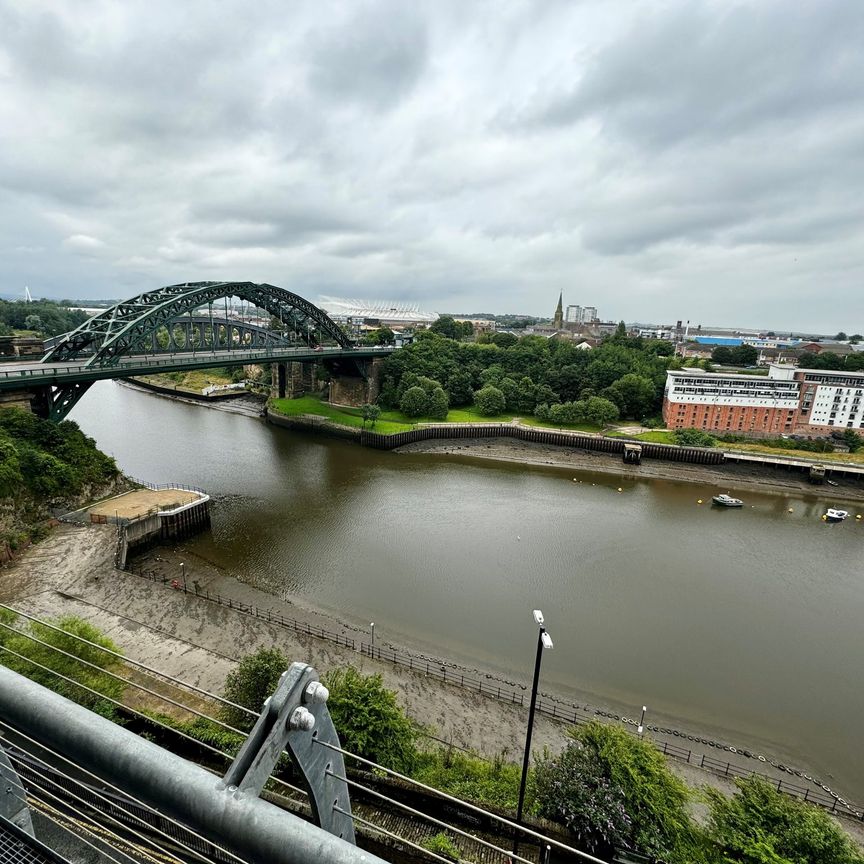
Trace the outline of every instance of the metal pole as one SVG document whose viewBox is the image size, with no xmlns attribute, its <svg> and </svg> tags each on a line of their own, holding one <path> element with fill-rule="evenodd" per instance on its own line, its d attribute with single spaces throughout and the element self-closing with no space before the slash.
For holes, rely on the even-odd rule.
<svg viewBox="0 0 864 864">
<path fill-rule="evenodd" d="M 8 723 L 118 787 L 133 789 L 135 796 L 157 809 L 209 836 L 252 864 L 306 864 L 310 861 L 344 864 L 386 864 L 381 859 L 257 797 L 227 786 L 205 769 L 183 759 L 0 665 L 0 716 Z"/>
<path fill-rule="evenodd" d="M 182 578 L 184 593 L 187 589 L 186 577 L 185 570 L 185 563 L 180 562 L 181 578 Z"/>
<path fill-rule="evenodd" d="M 644 722 L 645 716 L 647 709 L 647 707 L 643 705 L 637 731 L 640 736 L 644 733 Z"/>
<path fill-rule="evenodd" d="M 374 656 L 374 639 L 375 633 L 374 626 L 375 628 L 374 622 L 370 622 L 371 636 L 371 650 L 373 658 Z"/>
<path fill-rule="evenodd" d="M 521 825 L 529 761 L 538 686 L 543 647 L 542 636 L 546 631 L 545 627 L 540 627 L 538 633 L 537 647 L 527 730 L 520 785 L 516 822 Z M 514 842 L 514 855 L 518 844 L 518 834 Z"/>
</svg>

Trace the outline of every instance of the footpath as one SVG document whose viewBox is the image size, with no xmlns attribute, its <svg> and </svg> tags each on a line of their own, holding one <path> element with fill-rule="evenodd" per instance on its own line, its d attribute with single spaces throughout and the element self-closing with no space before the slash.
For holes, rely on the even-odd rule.
<svg viewBox="0 0 864 864">
<path fill-rule="evenodd" d="M 172 551 L 157 549 L 148 577 L 113 569 L 117 533 L 109 526 L 60 526 L 42 542 L 0 572 L 0 601 L 40 617 L 53 618 L 72 613 L 89 621 L 117 643 L 127 656 L 209 691 L 221 693 L 226 676 L 242 657 L 262 647 L 277 647 L 290 659 L 309 663 L 322 674 L 331 668 L 352 665 L 366 673 L 380 673 L 387 687 L 396 691 L 407 712 L 444 742 L 473 750 L 491 759 L 500 755 L 517 762 L 523 749 L 527 708 L 460 687 L 455 674 L 445 684 L 439 672 L 427 674 L 422 654 L 413 670 L 359 651 L 358 631 L 348 624 L 334 631 L 334 618 L 271 597 L 208 568 L 204 562 L 187 563 L 188 592 L 171 588 L 170 580 L 160 574 L 160 562 L 173 574 L 180 572 L 173 561 L 163 561 Z M 777 781 L 788 793 L 830 805 L 836 799 L 821 788 L 812 769 L 799 776 L 776 758 L 754 764 L 754 753 L 769 753 L 756 742 L 726 750 L 699 743 L 706 730 L 671 733 L 671 717 L 653 721 L 670 732 L 652 731 L 647 733 L 659 747 L 669 747 L 670 767 L 692 786 L 709 785 L 731 795 L 734 777 L 755 771 Z M 535 723 L 534 750 L 562 748 L 568 723 L 538 714 Z M 266 620 L 261 613 L 281 616 L 344 639 L 344 644 Z M 842 824 L 860 842 L 864 842 L 864 823 L 843 817 Z M 193 593 L 193 579 L 201 592 L 220 595 L 222 604 Z M 486 692 L 497 682 L 513 684 L 488 673 Z M 837 815 L 852 816 L 839 802 L 832 806 Z M 585 705 L 585 720 L 598 710 Z M 262 618 L 248 613 L 256 608 Z"/>
</svg>

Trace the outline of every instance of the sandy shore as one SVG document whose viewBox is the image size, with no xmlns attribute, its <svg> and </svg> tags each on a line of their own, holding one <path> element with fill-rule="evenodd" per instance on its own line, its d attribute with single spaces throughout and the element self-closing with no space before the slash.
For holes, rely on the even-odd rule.
<svg viewBox="0 0 864 864">
<path fill-rule="evenodd" d="M 655 479 L 698 484 L 715 489 L 732 485 L 734 488 L 781 494 L 795 493 L 821 497 L 839 498 L 845 501 L 864 501 L 864 482 L 847 479 L 838 480 L 838 486 L 814 486 L 798 474 L 786 470 L 742 463 L 728 463 L 721 465 L 703 465 L 647 459 L 637 466 L 625 465 L 618 454 L 572 449 L 505 438 L 480 439 L 436 439 L 409 444 L 397 449 L 394 453 L 422 453 L 470 459 L 484 459 L 598 472 L 628 480 Z"/>
<path fill-rule="evenodd" d="M 328 641 L 289 630 L 134 574 L 114 570 L 113 561 L 116 534 L 109 526 L 60 526 L 46 540 L 0 571 L 0 600 L 32 614 L 51 618 L 75 613 L 101 629 L 131 657 L 195 685 L 219 693 L 226 677 L 241 657 L 262 647 L 279 647 L 289 659 L 309 662 L 320 672 L 350 663 L 366 672 L 381 673 L 387 687 L 395 690 L 409 714 L 440 738 L 491 757 L 503 753 L 508 759 L 518 760 L 523 745 L 527 709 L 485 697 L 418 672 L 376 660 Z M 315 625 L 356 637 L 358 628 L 325 612 L 280 600 L 239 582 L 183 549 L 156 549 L 139 563 L 153 574 L 177 575 L 180 560 L 185 561 L 190 588 L 195 580 L 201 588 Z M 670 759 L 670 766 L 693 786 L 708 784 L 731 793 L 732 782 L 697 766 L 701 753 L 817 791 L 817 786 L 772 766 L 676 736 L 650 732 L 652 739 L 686 747 L 693 752 L 690 765 Z M 559 749 L 565 741 L 565 724 L 537 715 L 533 747 Z M 810 776 L 818 776 L 817 768 L 762 741 L 735 740 L 736 749 L 761 753 L 787 765 L 801 765 Z M 718 730 L 687 728 L 673 718 L 652 716 L 655 725 L 673 727 L 686 736 L 713 738 Z M 487 673 L 487 680 L 504 682 L 504 678 Z M 844 819 L 843 825 L 853 832 L 858 827 Z"/>
</svg>

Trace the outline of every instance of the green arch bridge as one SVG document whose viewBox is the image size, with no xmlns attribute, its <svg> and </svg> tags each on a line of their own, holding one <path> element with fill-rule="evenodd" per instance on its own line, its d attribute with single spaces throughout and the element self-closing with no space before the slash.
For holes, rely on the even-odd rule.
<svg viewBox="0 0 864 864">
<path fill-rule="evenodd" d="M 295 379 L 314 364 L 325 363 L 335 380 L 344 379 L 354 383 L 345 392 L 361 393 L 367 402 L 376 388 L 375 361 L 394 351 L 390 348 L 357 346 L 325 312 L 295 293 L 266 283 L 209 281 L 171 285 L 128 299 L 96 314 L 71 332 L 46 340 L 44 357 L 30 362 L 11 361 L 0 364 L 0 403 L 28 405 L 37 415 L 61 421 L 95 381 L 209 367 L 267 363 L 276 364 L 274 387 L 282 397 L 291 381 L 288 371 L 289 363 Z M 266 326 L 233 316 L 228 298 L 267 312 L 271 320 Z"/>
</svg>

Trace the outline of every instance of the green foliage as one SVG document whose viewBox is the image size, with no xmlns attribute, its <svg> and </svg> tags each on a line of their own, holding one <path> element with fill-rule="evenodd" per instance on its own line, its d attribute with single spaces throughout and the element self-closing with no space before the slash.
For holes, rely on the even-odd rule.
<svg viewBox="0 0 864 864">
<path fill-rule="evenodd" d="M 0 495 L 11 496 L 21 489 L 25 489 L 40 498 L 57 498 L 77 495 L 88 485 L 100 485 L 115 477 L 119 473 L 113 459 L 98 451 L 93 440 L 82 433 L 76 423 L 69 421 L 56 424 L 18 408 L 0 409 Z"/>
<path fill-rule="evenodd" d="M 120 665 L 117 659 L 95 647 L 89 646 L 66 634 L 72 634 L 95 644 L 119 653 L 119 648 L 96 628 L 76 616 L 64 616 L 52 623 L 66 633 L 60 633 L 45 624 L 32 622 L 15 633 L 0 627 L 0 643 L 6 650 L 0 650 L 0 662 L 15 671 L 70 699 L 110 719 L 114 719 L 117 708 L 112 703 L 70 682 L 78 682 L 102 695 L 120 701 L 126 685 L 99 670 L 113 671 Z M 3 609 L 0 622 L 13 626 L 16 619 Z M 47 646 L 52 646 L 74 656 L 67 657 Z M 100 668 L 94 669 L 78 661 L 84 661 Z M 55 672 L 72 680 L 67 682 L 53 673 Z M 42 645 L 28 637 L 37 638 L 48 645 Z"/>
<path fill-rule="evenodd" d="M 471 377 L 468 373 L 461 371 L 457 371 L 451 375 L 447 381 L 446 393 L 448 393 L 449 404 L 453 407 L 463 406 L 472 404 L 473 400 L 473 385 Z"/>
<path fill-rule="evenodd" d="M 800 355 L 798 362 L 800 368 L 816 369 L 858 371 L 864 370 L 864 352 L 857 352 L 842 356 L 826 350 L 816 354 L 805 352 Z"/>
<path fill-rule="evenodd" d="M 694 864 L 705 859 L 702 839 L 694 827 L 687 813 L 688 792 L 686 786 L 671 773 L 663 756 L 648 742 L 635 738 L 622 729 L 592 721 L 584 726 L 570 729 L 568 733 L 575 743 L 569 746 L 583 749 L 587 752 L 558 768 L 562 789 L 569 789 L 573 795 L 570 812 L 574 821 L 580 818 L 575 808 L 588 804 L 583 792 L 579 791 L 577 781 L 579 777 L 592 778 L 606 812 L 615 812 L 616 802 L 621 801 L 631 826 L 625 840 L 627 846 L 639 853 L 675 864 Z M 624 821 L 618 818 L 613 825 L 616 833 L 624 831 Z M 535 806 L 542 807 L 551 804 L 538 799 Z"/>
<path fill-rule="evenodd" d="M 835 447 L 828 439 L 819 438 L 811 440 L 799 440 L 787 438 L 758 439 L 758 446 L 778 449 L 797 450 L 808 452 L 830 453 L 834 451 Z M 732 443 L 743 443 L 754 444 L 754 439 L 742 435 L 726 434 L 719 437 L 721 441 Z M 851 430 L 844 430 L 855 435 Z M 844 441 L 846 441 L 846 436 L 844 432 Z"/>
<path fill-rule="evenodd" d="M 834 341 L 846 341 L 848 337 L 844 331 L 839 331 L 834 337 Z"/>
<path fill-rule="evenodd" d="M 762 778 L 751 777 L 737 782 L 738 792 L 730 799 L 715 790 L 706 790 L 711 808 L 710 837 L 722 848 L 725 862 L 741 862 L 745 864 L 864 864 L 864 857 L 829 815 L 816 807 L 782 794 Z"/>
<path fill-rule="evenodd" d="M 0 322 L 13 329 L 39 330 L 43 335 L 50 336 L 62 334 L 74 329 L 88 318 L 87 314 L 80 311 L 71 311 L 52 301 L 41 300 L 30 303 L 19 301 L 0 301 Z M 28 318 L 30 324 L 36 324 L 39 326 L 28 326 Z"/>
<path fill-rule="evenodd" d="M 843 441 L 848 447 L 851 453 L 857 452 L 864 444 L 864 437 L 857 433 L 851 429 L 846 429 L 843 434 Z"/>
<path fill-rule="evenodd" d="M 381 412 L 380 405 L 366 403 L 362 407 L 362 415 L 364 427 L 368 421 L 373 429 L 376 422 L 380 416 Z"/>
<path fill-rule="evenodd" d="M 597 396 L 593 396 L 586 400 L 585 415 L 588 421 L 600 426 L 608 425 L 618 419 L 619 415 L 619 411 L 615 404 L 604 398 Z"/>
<path fill-rule="evenodd" d="M 225 698 L 255 712 L 259 713 L 266 698 L 274 692 L 281 676 L 288 669 L 289 661 L 278 649 L 269 649 L 263 648 L 243 658 L 236 669 L 231 672 L 226 678 L 223 694 Z M 227 723 L 240 729 L 249 730 L 254 724 L 255 718 L 240 710 L 229 706 L 223 706 L 220 710 L 221 718 Z"/>
<path fill-rule="evenodd" d="M 755 365 L 758 359 L 758 352 L 755 347 L 748 345 L 741 345 L 739 346 L 718 346 L 713 349 L 711 359 L 716 363 L 721 365 L 744 366 L 751 366 Z"/>
<path fill-rule="evenodd" d="M 462 799 L 505 810 L 515 810 L 517 806 L 521 769 L 519 765 L 504 760 L 503 755 L 490 762 L 473 754 L 448 747 L 438 747 L 419 752 L 412 774 L 413 778 Z"/>
<path fill-rule="evenodd" d="M 399 401 L 399 407 L 403 414 L 409 417 L 419 417 L 427 414 L 429 400 L 426 392 L 421 386 L 413 386 L 406 390 Z"/>
<path fill-rule="evenodd" d="M 322 680 L 330 691 L 328 707 L 342 745 L 347 750 L 397 771 L 408 773 L 413 767 L 417 758 L 416 742 L 419 729 L 398 704 L 395 692 L 385 688 L 380 674 L 364 676 L 355 667 L 347 666 L 327 673 Z"/>
<path fill-rule="evenodd" d="M 717 442 L 716 439 L 706 432 L 692 428 L 673 431 L 672 436 L 676 444 L 683 446 L 708 447 L 715 447 Z"/>
<path fill-rule="evenodd" d="M 366 334 L 363 339 L 364 344 L 371 346 L 386 345 L 393 345 L 395 341 L 395 335 L 391 328 L 383 326 Z"/>
<path fill-rule="evenodd" d="M 490 383 L 474 394 L 475 402 L 478 413 L 484 416 L 494 416 L 503 412 L 506 407 L 506 400 L 502 391 Z"/>
<path fill-rule="evenodd" d="M 473 325 L 469 322 L 457 322 L 450 316 L 445 315 L 439 317 L 429 328 L 430 332 L 443 336 L 450 339 L 457 340 L 473 335 Z"/>
<path fill-rule="evenodd" d="M 460 857 L 458 848 L 452 840 L 447 832 L 442 831 L 425 840 L 420 845 L 424 848 L 432 852 L 454 860 L 458 861 Z"/>
<path fill-rule="evenodd" d="M 560 755 L 555 757 L 546 752 L 537 763 L 532 775 L 531 794 L 534 801 L 533 810 L 538 815 L 561 823 L 570 830 L 578 847 L 596 856 L 609 857 L 616 848 L 625 849 L 629 847 L 632 824 L 625 807 L 624 790 L 606 775 L 604 765 L 595 752 L 571 742 Z"/>
<path fill-rule="evenodd" d="M 618 408 L 622 416 L 640 419 L 652 410 L 656 401 L 656 389 L 654 383 L 646 377 L 632 373 L 628 373 L 615 381 L 603 392 Z"/>
<path fill-rule="evenodd" d="M 449 408 L 448 397 L 445 391 L 439 385 L 429 394 L 427 404 L 427 413 L 429 417 L 438 420 L 446 420 Z"/>
</svg>

